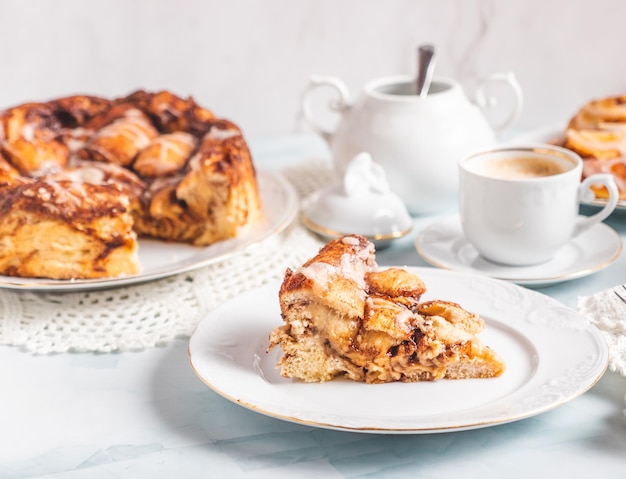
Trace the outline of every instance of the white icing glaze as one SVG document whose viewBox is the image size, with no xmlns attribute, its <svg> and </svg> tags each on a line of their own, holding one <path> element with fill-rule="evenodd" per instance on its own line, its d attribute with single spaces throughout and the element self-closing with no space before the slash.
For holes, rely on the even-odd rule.
<svg viewBox="0 0 626 479">
<path fill-rule="evenodd" d="M 188 166 L 190 170 L 194 171 L 200 168 L 200 162 L 202 158 L 202 154 L 198 153 L 194 155 L 193 155 L 188 162 Z"/>
<path fill-rule="evenodd" d="M 363 290 L 366 289 L 365 274 L 375 268 L 376 264 L 373 258 L 373 244 L 368 248 L 354 252 L 346 253 L 341 256 L 339 265 L 335 266 L 324 262 L 315 262 L 308 266 L 303 266 L 296 270 L 312 281 L 327 289 L 329 283 L 334 277 L 341 276 L 351 280 Z M 359 241 L 357 238 L 346 237 L 341 240 L 345 243 L 357 242 L 351 245 L 357 245 Z"/>
<path fill-rule="evenodd" d="M 337 272 L 335 267 L 327 263 L 319 262 L 315 262 L 308 266 L 299 268 L 297 271 L 310 280 L 324 287 L 326 287 Z"/>
<path fill-rule="evenodd" d="M 153 147 L 156 146 L 159 150 L 158 162 L 162 165 L 166 165 L 170 163 L 169 158 L 170 151 L 174 156 L 176 158 L 186 157 L 191 150 L 196 146 L 197 141 L 193 135 L 183 132 L 176 132 L 171 134 L 162 135 L 156 138 L 150 143 L 149 147 Z"/>
<path fill-rule="evenodd" d="M 351 236 L 346 236 L 342 238 L 341 237 L 341 242 L 344 244 L 352 246 L 357 246 L 360 242 L 358 238 Z"/>
<path fill-rule="evenodd" d="M 223 140 L 239 135 L 238 131 L 234 129 L 221 129 L 216 127 L 212 127 L 209 132 L 205 136 L 205 138 L 219 140 Z"/>
<path fill-rule="evenodd" d="M 142 149 L 149 145 L 154 136 L 153 132 L 155 132 L 154 127 L 148 122 L 140 111 L 135 109 L 131 109 L 126 112 L 124 116 L 114 121 L 101 129 L 94 135 L 93 139 L 122 136 L 128 139 L 137 146 L 138 149 Z"/>
<path fill-rule="evenodd" d="M 79 127 L 67 131 L 67 137 L 65 143 L 69 150 L 71 156 L 84 147 L 87 139 L 90 135 L 91 131 L 85 128 Z"/>
<path fill-rule="evenodd" d="M 35 138 L 35 127 L 32 123 L 26 122 L 22 128 L 21 132 L 20 132 L 22 137 L 25 141 L 32 142 Z"/>
<path fill-rule="evenodd" d="M 105 174 L 102 169 L 91 166 L 88 166 L 75 169 L 64 170 L 54 176 L 56 180 L 65 180 L 77 183 L 88 183 L 96 185 L 100 185 L 104 184 Z"/>
</svg>

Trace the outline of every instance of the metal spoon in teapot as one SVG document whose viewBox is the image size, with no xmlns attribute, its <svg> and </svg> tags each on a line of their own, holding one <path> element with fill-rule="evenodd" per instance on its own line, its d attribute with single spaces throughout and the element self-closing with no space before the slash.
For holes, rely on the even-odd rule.
<svg viewBox="0 0 626 479">
<path fill-rule="evenodd" d="M 418 48 L 418 69 L 416 82 L 417 94 L 421 97 L 425 97 L 428 93 L 432 79 L 434 69 L 436 61 L 436 53 L 434 45 L 423 45 Z"/>
</svg>

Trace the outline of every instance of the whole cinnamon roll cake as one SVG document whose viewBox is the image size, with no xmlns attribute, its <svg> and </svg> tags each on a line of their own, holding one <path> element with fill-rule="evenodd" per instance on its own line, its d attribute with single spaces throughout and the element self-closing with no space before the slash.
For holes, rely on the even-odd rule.
<svg viewBox="0 0 626 479">
<path fill-rule="evenodd" d="M 262 213 L 255 171 L 249 149 L 240 129 L 230 121 L 218 118 L 191 98 L 183 99 L 167 91 L 154 93 L 139 91 L 123 98 L 111 99 L 79 95 L 38 103 L 26 103 L 0 112 L 0 274 L 58 279 L 78 279 L 112 277 L 136 274 L 141 268 L 137 255 L 137 237 L 142 236 L 203 246 L 240 235 L 261 219 Z"/>
</svg>

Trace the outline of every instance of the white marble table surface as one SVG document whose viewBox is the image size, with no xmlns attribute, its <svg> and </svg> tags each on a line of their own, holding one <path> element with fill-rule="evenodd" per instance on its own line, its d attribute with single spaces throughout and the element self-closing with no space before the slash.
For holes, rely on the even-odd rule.
<svg viewBox="0 0 626 479">
<path fill-rule="evenodd" d="M 450 477 L 479 478 L 501 477 L 514 478 L 543 477 L 579 478 L 594 477 L 611 478 L 626 477 L 626 422 L 623 411 L 626 379 L 610 371 L 587 393 L 551 411 L 509 424 L 469 431 L 419 435 L 375 435 L 319 429 L 270 418 L 235 405 L 206 387 L 193 373 L 187 359 L 187 338 L 182 338 L 165 346 L 138 352 L 34 356 L 12 347 L 0 347 L 0 478 L 50 477 L 54 478 L 181 477 L 277 478 Z M 325 152 L 319 141 L 305 136 L 253 143 L 256 160 L 261 167 L 282 167 Z M 592 276 L 538 289 L 574 308 L 577 298 L 626 281 L 626 259 L 623 254 L 614 264 Z M 414 234 L 378 255 L 378 263 L 426 266 L 413 247 L 414 236 L 434 218 L 416 218 Z M 607 222 L 626 239 L 626 216 L 613 215 Z"/>
</svg>

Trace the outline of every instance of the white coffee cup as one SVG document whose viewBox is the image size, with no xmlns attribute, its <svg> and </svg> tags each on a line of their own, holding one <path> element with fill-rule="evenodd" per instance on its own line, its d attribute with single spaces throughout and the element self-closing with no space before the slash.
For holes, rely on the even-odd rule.
<svg viewBox="0 0 626 479">
<path fill-rule="evenodd" d="M 517 266 L 539 264 L 550 260 L 558 251 L 575 237 L 610 215 L 617 205 L 619 194 L 614 178 L 609 174 L 598 174 L 590 176 L 581 182 L 583 161 L 580 156 L 566 149 L 549 145 L 500 146 L 474 153 L 460 160 L 460 213 L 463 232 L 468 241 L 473 244 L 483 258 L 498 263 Z M 591 216 L 579 216 L 580 201 L 589 201 L 594 198 L 591 185 L 604 185 L 609 193 L 609 198 L 602 210 Z"/>
</svg>

